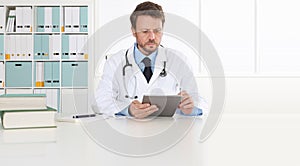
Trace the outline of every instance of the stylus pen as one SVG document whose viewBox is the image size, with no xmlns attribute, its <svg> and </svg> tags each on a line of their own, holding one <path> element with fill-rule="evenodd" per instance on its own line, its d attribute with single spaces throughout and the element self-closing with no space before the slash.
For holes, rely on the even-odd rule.
<svg viewBox="0 0 300 166">
<path fill-rule="evenodd" d="M 84 115 L 74 115 L 73 118 L 81 118 L 94 117 L 97 115 L 95 114 L 86 114 Z"/>
</svg>

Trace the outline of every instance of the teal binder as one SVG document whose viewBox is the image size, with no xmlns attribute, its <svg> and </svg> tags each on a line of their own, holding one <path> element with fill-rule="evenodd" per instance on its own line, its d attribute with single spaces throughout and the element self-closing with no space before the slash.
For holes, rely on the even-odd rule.
<svg viewBox="0 0 300 166">
<path fill-rule="evenodd" d="M 60 71 L 60 63 L 58 62 L 52 62 L 52 87 L 59 87 L 60 85 L 60 73 L 59 75 Z"/>
<path fill-rule="evenodd" d="M 52 7 L 52 32 L 60 32 L 60 25 L 59 27 L 60 23 L 60 11 L 59 7 Z"/>
<path fill-rule="evenodd" d="M 88 63 L 86 62 L 62 62 L 62 86 L 67 87 L 86 87 L 88 84 Z"/>
<path fill-rule="evenodd" d="M 44 86 L 47 87 L 52 87 L 52 62 L 44 62 Z"/>
<path fill-rule="evenodd" d="M 45 13 L 44 7 L 37 7 L 37 32 L 44 32 L 44 18 L 45 16 L 44 11 Z"/>
<path fill-rule="evenodd" d="M 0 35 L 0 60 L 4 60 L 4 35 Z"/>
<path fill-rule="evenodd" d="M 42 36 L 40 35 L 34 35 L 34 59 L 42 59 Z"/>
<path fill-rule="evenodd" d="M 49 59 L 49 35 L 42 35 L 42 59 Z"/>
<path fill-rule="evenodd" d="M 88 32 L 88 8 L 86 7 L 80 7 L 80 32 Z"/>
<path fill-rule="evenodd" d="M 69 35 L 62 35 L 62 59 L 69 59 Z"/>
<path fill-rule="evenodd" d="M 5 74 L 6 86 L 9 87 L 32 87 L 32 62 L 6 62 Z"/>
</svg>

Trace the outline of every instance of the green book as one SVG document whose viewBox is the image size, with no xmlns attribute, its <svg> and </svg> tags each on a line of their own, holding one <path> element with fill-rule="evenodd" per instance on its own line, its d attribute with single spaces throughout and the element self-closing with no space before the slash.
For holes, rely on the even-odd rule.
<svg viewBox="0 0 300 166">
<path fill-rule="evenodd" d="M 32 110 L 1 110 L 0 113 L 1 111 L 2 124 L 4 129 L 11 129 L 32 128 L 45 128 L 56 127 L 55 121 L 55 117 L 57 110 L 53 108 L 49 107 L 45 108 L 47 109 L 42 109 L 36 110 L 38 109 Z"/>
<path fill-rule="evenodd" d="M 44 94 L 3 94 L 5 95 L 0 95 L 0 111 L 3 110 L 37 110 L 46 109 L 46 95 Z"/>
</svg>

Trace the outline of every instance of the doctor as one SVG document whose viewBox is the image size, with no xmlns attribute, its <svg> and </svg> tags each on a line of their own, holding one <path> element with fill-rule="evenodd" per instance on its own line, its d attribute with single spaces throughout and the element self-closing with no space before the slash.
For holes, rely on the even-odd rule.
<svg viewBox="0 0 300 166">
<path fill-rule="evenodd" d="M 110 115 L 120 114 L 137 118 L 145 118 L 154 112 L 158 111 L 157 105 L 143 104 L 141 102 L 144 94 L 159 95 L 173 95 L 178 94 L 182 96 L 182 100 L 178 106 L 177 113 L 185 115 L 202 115 L 208 108 L 201 98 L 198 93 L 196 82 L 189 66 L 186 65 L 184 58 L 182 54 L 174 50 L 166 48 L 160 45 L 163 34 L 163 29 L 165 17 L 161 6 L 150 1 L 139 4 L 130 16 L 132 34 L 136 38 L 136 42 L 131 48 L 120 51 L 108 59 L 105 65 L 103 73 L 96 92 L 96 99 L 97 105 L 100 111 L 105 114 Z"/>
</svg>

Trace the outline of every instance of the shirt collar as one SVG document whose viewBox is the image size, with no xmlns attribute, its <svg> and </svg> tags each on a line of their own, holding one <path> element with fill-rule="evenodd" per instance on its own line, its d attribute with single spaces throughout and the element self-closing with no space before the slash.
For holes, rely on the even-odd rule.
<svg viewBox="0 0 300 166">
<path fill-rule="evenodd" d="M 137 43 L 135 43 L 134 46 L 134 57 L 135 61 L 137 64 L 141 64 L 141 63 L 143 64 L 142 60 L 146 57 L 150 58 L 151 60 L 151 66 L 154 67 L 156 56 L 157 58 L 157 52 L 158 52 L 157 50 L 149 55 L 149 56 L 144 55 L 142 52 L 141 53 L 137 47 Z"/>
</svg>

